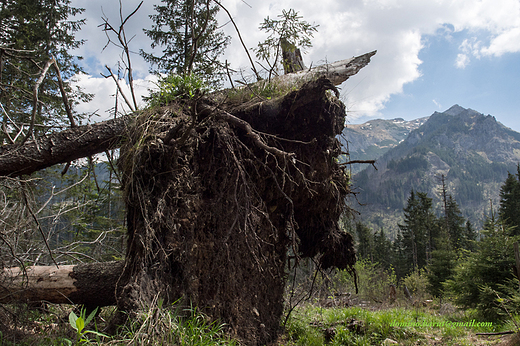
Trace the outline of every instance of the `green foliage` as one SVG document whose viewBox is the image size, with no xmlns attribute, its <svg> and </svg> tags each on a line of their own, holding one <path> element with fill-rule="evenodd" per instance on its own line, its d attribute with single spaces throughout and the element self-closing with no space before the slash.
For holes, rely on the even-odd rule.
<svg viewBox="0 0 520 346">
<path fill-rule="evenodd" d="M 452 249 L 456 250 L 463 249 L 469 250 L 473 247 L 473 243 L 476 239 L 476 233 L 472 228 L 471 223 L 467 223 L 462 214 L 456 201 L 449 195 L 446 202 L 446 211 L 445 220 L 447 228 L 447 235 L 451 242 Z"/>
<path fill-rule="evenodd" d="M 401 308 L 384 309 L 373 311 L 357 307 L 324 309 L 320 307 L 307 306 L 296 309 L 291 316 L 286 327 L 288 340 L 284 345 L 290 346 L 297 345 L 322 345 L 326 344 L 335 345 L 382 345 L 385 339 L 395 340 L 400 345 L 420 345 L 433 343 L 445 345 L 474 345 L 475 338 L 469 339 L 476 332 L 488 332 L 497 331 L 494 325 L 476 326 L 463 315 L 461 319 L 455 320 L 447 316 L 441 316 L 435 312 L 412 310 Z M 325 338 L 327 334 L 331 337 L 330 342 Z"/>
<path fill-rule="evenodd" d="M 268 16 L 260 26 L 259 29 L 265 31 L 268 35 L 266 40 L 259 43 L 256 49 L 256 57 L 268 64 L 269 81 L 272 73 L 277 73 L 282 56 L 282 43 L 287 42 L 294 47 L 299 47 L 305 49 L 313 47 L 310 40 L 317 31 L 317 25 L 313 25 L 301 20 L 302 18 L 295 10 L 291 9 L 288 11 L 282 9 L 282 14 L 277 16 L 277 19 L 273 19 Z"/>
<path fill-rule="evenodd" d="M 404 219 L 403 224 L 398 224 L 401 235 L 399 250 L 406 260 L 403 264 L 406 266 L 400 270 L 400 274 L 405 276 L 414 271 L 425 267 L 427 260 L 427 254 L 433 250 L 433 241 L 437 236 L 439 229 L 436 222 L 436 218 L 432 209 L 432 199 L 428 197 L 426 193 L 418 192 L 417 193 L 412 190 L 407 201 L 407 206 L 403 209 L 404 213 Z"/>
<path fill-rule="evenodd" d="M 162 56 L 157 56 L 141 49 L 140 53 L 146 61 L 157 67 L 153 72 L 165 74 L 189 75 L 194 74 L 199 76 L 210 85 L 219 85 L 223 75 L 223 65 L 219 60 L 229 42 L 229 37 L 225 36 L 219 27 L 216 18 L 219 7 L 211 2 L 203 0 L 163 0 L 161 5 L 153 5 L 157 13 L 150 16 L 154 23 L 151 29 L 144 29 L 145 34 L 152 40 L 151 48 L 162 47 Z"/>
<path fill-rule="evenodd" d="M 500 190 L 500 202 L 499 215 L 501 219 L 505 223 L 511 227 L 512 234 L 516 235 L 520 234 L 520 212 L 519 214 L 520 206 L 520 164 L 517 167 L 517 173 L 514 175 L 508 172 L 508 176 Z"/>
<path fill-rule="evenodd" d="M 88 343 L 88 339 L 85 338 L 86 334 L 93 334 L 97 336 L 108 337 L 107 335 L 100 333 L 96 331 L 89 330 L 85 330 L 85 328 L 91 321 L 95 316 L 97 312 L 98 308 L 94 309 L 87 317 L 86 314 L 86 309 L 82 308 L 79 317 L 72 311 L 70 312 L 69 317 L 69 323 L 72 328 L 76 331 L 76 344 Z M 72 345 L 72 342 L 69 343 Z"/>
<path fill-rule="evenodd" d="M 387 166 L 390 169 L 396 170 L 399 173 L 405 173 L 414 170 L 420 170 L 425 171 L 428 167 L 428 161 L 422 156 L 417 156 L 409 156 L 400 160 L 396 162 L 395 160 L 390 160 Z"/>
<path fill-rule="evenodd" d="M 444 291 L 443 283 L 453 278 L 453 273 L 457 258 L 456 252 L 453 249 L 449 238 L 444 229 L 436 241 L 436 249 L 432 251 L 431 260 L 427 267 L 428 291 L 432 296 L 439 297 L 443 296 L 443 289 Z"/>
<path fill-rule="evenodd" d="M 209 88 L 202 78 L 192 74 L 188 75 L 183 75 L 171 74 L 160 78 L 157 84 L 158 90 L 151 92 L 149 97 L 145 98 L 151 108 L 153 107 L 166 105 L 178 99 L 187 99 L 192 98 L 199 94 L 209 91 Z"/>
<path fill-rule="evenodd" d="M 47 61 L 54 57 L 60 70 L 69 99 L 73 103 L 79 99 L 88 100 L 92 96 L 79 92 L 73 92 L 67 79 L 81 71 L 76 59 L 68 52 L 78 47 L 84 42 L 75 39 L 74 34 L 84 25 L 84 20 L 70 20 L 70 17 L 76 16 L 82 13 L 83 9 L 72 7 L 69 0 L 23 0 L 19 1 L 3 0 L 0 6 L 0 45 L 2 49 L 0 56 L 0 102 L 11 120 L 17 123 L 16 127 L 11 123 L 5 123 L 10 136 L 13 140 L 19 131 L 20 123 L 29 123 L 32 115 L 33 107 L 33 89 Z M 57 82 L 57 73 L 52 67 L 40 86 L 38 96 L 40 102 L 36 110 L 36 125 L 53 125 L 67 123 L 66 113 Z M 38 127 L 33 131 L 37 134 L 47 132 L 47 127 Z M 2 133 L 0 141 L 7 140 Z"/>
<path fill-rule="evenodd" d="M 515 263 L 513 247 L 514 242 L 519 240 L 519 236 L 509 236 L 510 230 L 500 222 L 491 217 L 486 223 L 483 232 L 483 239 L 477 243 L 477 251 L 469 253 L 458 262 L 454 270 L 453 278 L 445 282 L 445 289 L 457 305 L 467 308 L 476 308 L 482 318 L 494 321 L 504 318 L 503 309 L 493 296 L 497 294 L 503 297 L 507 297 L 508 288 L 511 284 L 513 277 L 511 269 L 511 264 Z"/>
<path fill-rule="evenodd" d="M 160 299 L 146 310 L 141 312 L 131 321 L 126 325 L 122 334 L 116 337 L 120 342 L 138 344 L 178 345 L 185 346 L 236 345 L 235 341 L 228 338 L 224 332 L 224 325 L 214 321 L 194 307 L 187 307 L 183 308 L 179 302 L 175 303 L 170 307 L 163 307 L 163 303 Z"/>
<path fill-rule="evenodd" d="M 355 232 L 357 240 L 357 252 L 358 258 L 372 260 L 372 256 L 374 251 L 374 239 L 372 234 L 372 230 L 362 223 L 358 221 L 355 226 Z"/>
<path fill-rule="evenodd" d="M 385 300 L 387 296 L 390 285 L 396 285 L 397 281 L 396 276 L 392 269 L 388 270 L 384 269 L 380 264 L 364 259 L 356 261 L 355 268 L 358 278 L 358 295 L 366 299 Z M 353 282 L 352 278 L 348 272 L 343 270 L 338 272 L 337 277 L 338 285 L 344 289 L 346 287 L 350 290 L 354 291 Z"/>
<path fill-rule="evenodd" d="M 428 278 L 426 272 L 424 269 L 414 271 L 407 276 L 402 280 L 402 284 L 406 286 L 413 297 L 417 300 L 422 300 L 427 296 Z"/>
</svg>

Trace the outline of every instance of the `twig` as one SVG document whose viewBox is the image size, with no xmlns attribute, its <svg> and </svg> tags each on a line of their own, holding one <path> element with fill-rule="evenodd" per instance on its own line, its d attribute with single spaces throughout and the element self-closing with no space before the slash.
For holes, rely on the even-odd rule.
<svg viewBox="0 0 520 346">
<path fill-rule="evenodd" d="M 477 335 L 482 335 L 487 336 L 500 335 L 515 334 L 515 332 L 513 331 L 505 331 L 503 332 L 499 332 L 479 333 L 474 334 Z"/>
<path fill-rule="evenodd" d="M 131 106 L 130 103 L 122 92 L 118 84 L 118 90 L 119 90 L 132 111 L 135 111 L 138 107 L 136 99 L 135 94 L 133 83 L 133 75 L 130 56 L 130 51 L 128 45 L 133 37 L 129 40 L 127 40 L 125 31 L 124 26 L 129 19 L 139 10 L 142 5 L 144 1 L 141 1 L 137 7 L 125 18 L 123 20 L 122 8 L 122 4 L 121 0 L 119 1 L 120 11 L 120 19 L 121 23 L 117 31 L 109 22 L 107 17 L 102 17 L 104 23 L 98 26 L 103 26 L 103 30 L 107 34 L 108 41 L 103 50 L 111 43 L 120 48 L 122 48 L 126 56 L 126 63 L 123 59 L 123 62 L 126 66 L 128 70 L 128 80 L 134 107 Z M 120 44 L 120 46 L 113 42 L 108 34 L 109 30 L 116 34 Z"/>
<path fill-rule="evenodd" d="M 235 28 L 237 32 L 240 41 L 248 57 L 252 67 L 252 69 L 256 76 L 258 81 L 262 80 L 255 67 L 253 61 L 245 44 L 243 40 L 239 30 L 229 11 L 219 2 L 219 1 L 215 0 L 213 1 L 219 6 L 226 12 Z"/>
<path fill-rule="evenodd" d="M 233 82 L 233 81 L 230 74 L 229 69 L 228 61 L 226 59 L 225 64 L 226 72 L 228 77 L 231 84 L 232 89 L 235 89 Z"/>
<path fill-rule="evenodd" d="M 45 244 L 49 252 L 49 254 L 53 262 L 59 270 L 59 267 L 52 254 L 52 250 L 51 250 L 45 235 L 41 226 L 28 201 L 25 189 L 25 183 L 22 181 L 20 181 L 21 188 L 21 192 L 28 211 L 29 211 L 37 226 L 37 227 L 41 234 Z"/>
<path fill-rule="evenodd" d="M 122 90 L 121 86 L 120 86 L 119 82 L 108 65 L 105 65 L 105 68 L 109 71 L 111 76 L 115 82 L 117 87 L 117 88 L 125 101 L 126 104 L 128 105 L 132 112 L 135 112 L 135 110 Z M 102 74 L 100 74 L 104 77 L 107 78 L 109 77 Z"/>
<path fill-rule="evenodd" d="M 52 60 L 48 60 L 39 77 L 36 83 L 33 88 L 33 107 L 31 121 L 29 129 L 25 137 L 22 141 L 20 145 L 23 145 L 32 134 L 36 117 L 38 101 L 38 94 L 39 88 L 43 81 L 50 67 L 53 63 L 54 62 L 54 58 L 50 59 Z"/>
<path fill-rule="evenodd" d="M 348 165 L 353 164 L 371 164 L 377 171 L 377 167 L 375 165 L 376 160 L 353 160 L 340 164 L 340 166 Z"/>
<path fill-rule="evenodd" d="M 53 64 L 57 74 L 59 88 L 61 93 L 64 104 L 65 109 L 70 122 L 71 127 L 75 127 L 77 126 L 73 117 L 72 111 L 65 91 L 63 82 L 61 74 L 59 67 L 55 58 L 53 56 L 52 61 L 53 59 Z"/>
</svg>

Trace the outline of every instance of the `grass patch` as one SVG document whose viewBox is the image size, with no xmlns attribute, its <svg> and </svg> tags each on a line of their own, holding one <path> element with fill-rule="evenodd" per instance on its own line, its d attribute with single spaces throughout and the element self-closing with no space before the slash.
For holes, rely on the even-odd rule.
<svg viewBox="0 0 520 346">
<path fill-rule="evenodd" d="M 281 344 L 288 346 L 299 345 L 383 345 L 388 338 L 402 345 L 490 345 L 495 343 L 487 337 L 476 338 L 475 333 L 480 332 L 495 332 L 510 329 L 510 325 L 478 325 L 482 321 L 478 321 L 464 314 L 453 317 L 449 316 L 442 316 L 432 310 L 407 308 L 403 307 L 374 311 L 357 307 L 341 308 L 326 308 L 311 306 L 296 308 L 286 326 L 286 342 Z"/>
<path fill-rule="evenodd" d="M 77 331 L 72 328 L 68 317 L 72 310 L 72 306 L 58 305 L 50 305 L 48 310 L 44 312 L 38 312 L 26 309 L 25 316 L 21 316 L 17 323 L 12 322 L 11 325 L 1 325 L 2 329 L 9 328 L 7 332 L 0 331 L 0 346 L 42 346 L 97 345 L 101 346 L 116 345 L 168 345 L 191 346 L 233 346 L 239 344 L 225 333 L 225 325 L 211 320 L 196 308 L 177 305 L 164 307 L 158 302 L 151 307 L 133 315 L 125 325 L 121 327 L 117 334 L 105 337 L 95 333 L 84 334 L 81 338 L 76 338 Z M 115 311 L 114 307 L 102 308 L 100 315 L 85 325 L 85 330 L 100 331 L 107 325 Z"/>
</svg>

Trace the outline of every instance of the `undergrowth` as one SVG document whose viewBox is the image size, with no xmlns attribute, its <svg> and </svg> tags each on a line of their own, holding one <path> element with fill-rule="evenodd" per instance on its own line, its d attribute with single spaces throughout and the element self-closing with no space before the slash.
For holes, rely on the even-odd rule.
<svg viewBox="0 0 520 346">
<path fill-rule="evenodd" d="M 285 331 L 277 345 L 281 346 L 356 345 L 391 345 L 393 341 L 401 345 L 494 345 L 501 341 L 500 337 L 476 337 L 475 332 L 493 332 L 516 329 L 512 323 L 477 326 L 474 314 L 470 311 L 441 315 L 437 308 L 394 307 L 374 311 L 366 308 L 357 307 L 337 308 L 325 308 L 315 305 L 308 305 L 294 309 L 285 327 Z M 121 328 L 118 333 L 109 337 L 90 335 L 74 345 L 187 345 L 199 346 L 210 345 L 241 345 L 225 334 L 226 325 L 212 321 L 195 307 L 183 307 L 178 304 L 166 307 L 158 300 L 153 306 L 142 310 Z M 74 331 L 67 322 L 67 314 L 71 307 L 55 306 L 46 312 L 28 311 L 25 317 L 25 337 L 14 339 L 0 332 L 0 345 L 11 346 L 32 346 L 69 345 L 69 340 L 73 340 Z M 114 310 L 113 308 L 104 308 L 99 316 L 87 327 L 92 330 L 100 330 L 106 325 Z"/>
<path fill-rule="evenodd" d="M 280 344 L 286 346 L 304 345 L 308 346 L 321 345 L 374 345 L 391 344 L 408 345 L 481 345 L 488 344 L 486 340 L 474 340 L 474 334 L 478 332 L 493 332 L 507 328 L 507 324 L 503 326 L 496 325 L 476 326 L 476 322 L 464 314 L 456 316 L 442 316 L 432 310 L 419 310 L 402 307 L 373 311 L 359 307 L 339 308 L 325 308 L 314 306 L 307 306 L 295 310 L 286 327 L 285 341 Z M 468 326 L 461 326 L 456 323 L 464 323 Z"/>
<path fill-rule="evenodd" d="M 0 346 L 48 346 L 55 345 L 59 346 L 78 345 L 178 345 L 182 346 L 239 345 L 225 333 L 225 325 L 212 321 L 195 307 L 182 307 L 179 303 L 164 308 L 161 301 L 157 301 L 152 306 L 133 315 L 125 325 L 121 327 L 115 335 L 104 337 L 98 332 L 107 326 L 115 310 L 113 307 L 103 308 L 100 314 L 89 324 L 84 327 L 96 332 L 90 335 L 84 334 L 79 340 L 74 337 L 77 332 L 69 322 L 68 317 L 71 313 L 71 306 L 55 305 L 45 312 L 25 309 L 23 320 L 12 321 L 10 325 L 2 325 L 4 332 L 0 331 Z"/>
</svg>

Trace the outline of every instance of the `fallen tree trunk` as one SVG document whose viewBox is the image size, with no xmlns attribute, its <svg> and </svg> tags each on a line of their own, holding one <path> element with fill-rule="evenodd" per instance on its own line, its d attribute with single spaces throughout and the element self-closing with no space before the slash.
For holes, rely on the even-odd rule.
<svg viewBox="0 0 520 346">
<path fill-rule="evenodd" d="M 298 83 L 307 82 L 319 78 L 327 78 L 336 86 L 341 84 L 347 80 L 350 77 L 356 74 L 370 62 L 371 57 L 375 55 L 378 51 L 374 51 L 355 57 L 338 61 L 333 63 L 321 65 L 313 68 L 305 69 L 296 72 L 283 75 L 273 78 L 272 81 L 279 83 L 283 83 L 288 85 L 292 85 Z"/>
<path fill-rule="evenodd" d="M 129 121 L 129 117 L 120 118 L 84 126 L 80 126 L 60 132 L 47 135 L 21 145 L 15 144 L 0 146 L 0 176 L 16 177 L 29 174 L 56 164 L 68 162 L 119 147 L 126 127 Z M 375 51 L 359 56 L 277 77 L 273 78 L 272 82 L 288 85 L 300 85 L 307 81 L 323 77 L 329 79 L 334 85 L 338 85 L 357 73 L 362 68 L 368 64 Z M 260 106 L 265 109 L 269 104 L 261 103 Z M 276 113 L 278 109 L 273 109 L 271 113 Z M 271 103 L 272 105 L 276 105 L 275 101 Z"/>
<path fill-rule="evenodd" d="M 114 127 L 113 137 L 106 136 L 104 141 L 92 139 L 87 147 L 99 150 L 109 143 L 114 146 L 124 142 L 118 162 L 127 212 L 128 242 L 124 268 L 116 280 L 115 297 L 119 311 L 132 312 L 161 298 L 167 304 L 183 299 L 184 303 L 197 306 L 211 317 L 224 323 L 246 345 L 263 345 L 275 341 L 280 328 L 286 279 L 287 254 L 290 248 L 297 258 L 312 257 L 322 269 L 336 267 L 354 273 L 355 255 L 352 236 L 339 228 L 338 219 L 348 208 L 343 201 L 350 192 L 348 176 L 336 159 L 342 152 L 337 136 L 343 129 L 346 114 L 344 105 L 328 91 L 339 94 L 334 86 L 339 80 L 332 76 L 336 83 L 324 78 L 315 78 L 273 100 L 250 100 L 246 105 L 215 101 L 213 95 L 176 102 L 141 114 L 119 130 Z M 0 173 L 13 176 L 28 173 L 51 162 L 66 162 L 74 155 L 60 144 L 61 158 L 37 160 L 40 140 L 31 147 L 22 146 L 13 150 L 31 155 L 32 169 L 19 167 L 14 170 L 4 167 L 0 158 Z M 366 54 L 358 63 L 337 67 L 348 78 L 368 62 L 373 53 Z M 51 139 L 46 152 L 53 154 L 55 142 Z M 95 130 L 77 132 L 76 136 L 90 136 Z M 103 288 L 111 300 L 113 290 Z M 1 150 L 0 156 L 9 156 L 9 150 Z M 86 280 L 98 284 L 104 279 L 91 279 Z M 78 140 L 65 136 L 59 141 Z M 102 122 L 97 129 L 105 127 Z"/>
<path fill-rule="evenodd" d="M 22 145 L 17 144 L 5 145 L 0 147 L 0 176 L 4 176 L 15 177 L 32 173 L 56 164 L 69 162 L 81 158 L 93 155 L 119 146 L 121 137 L 123 134 L 129 119 L 128 117 L 123 117 L 89 125 L 81 126 L 54 133 L 29 141 Z"/>
<path fill-rule="evenodd" d="M 59 304 L 81 304 L 90 307 L 116 305 L 115 293 L 116 283 L 123 270 L 124 261 L 114 261 L 101 263 L 89 263 L 76 265 L 50 266 L 32 266 L 23 271 L 19 267 L 5 268 L 0 283 L 0 303 L 31 302 L 44 301 Z"/>
</svg>

